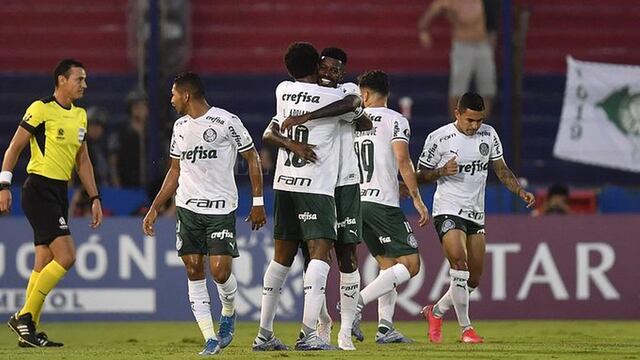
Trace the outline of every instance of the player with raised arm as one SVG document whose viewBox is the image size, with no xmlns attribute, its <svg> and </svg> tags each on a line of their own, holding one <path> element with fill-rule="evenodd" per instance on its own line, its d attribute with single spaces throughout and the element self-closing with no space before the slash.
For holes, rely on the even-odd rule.
<svg viewBox="0 0 640 360">
<path fill-rule="evenodd" d="M 299 350 L 325 350 L 333 348 L 318 336 L 316 328 L 320 310 L 324 302 L 324 291 L 329 270 L 330 251 L 336 238 L 335 226 L 336 222 L 334 190 L 338 172 L 338 121 L 334 118 L 328 118 L 288 128 L 285 133 L 299 143 L 309 144 L 314 162 L 309 161 L 300 154 L 285 147 L 291 140 L 284 140 L 279 127 L 287 116 L 308 113 L 345 97 L 341 90 L 317 86 L 318 53 L 311 44 L 298 42 L 289 46 L 285 55 L 285 64 L 289 73 L 296 81 L 283 81 L 276 89 L 277 112 L 262 138 L 267 142 L 279 146 L 274 183 L 275 196 L 274 257 L 265 274 L 264 281 L 261 317 L 259 333 L 254 342 L 254 351 L 285 349 L 284 345 L 273 335 L 273 322 L 281 287 L 302 241 L 307 242 L 311 259 L 304 276 L 305 298 L 302 329 L 295 348 Z M 344 120 L 352 120 L 354 115 L 347 115 Z"/>
<path fill-rule="evenodd" d="M 455 121 L 436 130 L 428 135 L 419 161 L 418 182 L 429 183 L 437 181 L 437 187 L 434 197 L 433 210 L 434 224 L 442 245 L 444 254 L 450 265 L 450 288 L 435 305 L 424 306 L 422 313 L 428 321 L 428 335 L 431 342 L 438 343 L 442 342 L 441 329 L 443 316 L 449 308 L 454 307 L 462 333 L 460 340 L 465 343 L 480 343 L 484 341 L 476 332 L 472 326 L 469 316 L 469 295 L 478 285 L 482 274 L 485 249 L 485 216 L 484 196 L 489 165 L 491 164 L 501 182 L 512 192 L 520 197 L 530 207 L 534 205 L 535 199 L 534 195 L 523 188 L 504 161 L 501 140 L 492 126 L 483 123 L 485 116 L 485 108 L 483 98 L 477 94 L 469 92 L 463 95 L 458 102 L 455 111 Z"/>
<path fill-rule="evenodd" d="M 154 235 L 153 225 L 158 215 L 157 209 L 176 193 L 177 232 L 176 248 L 185 265 L 188 278 L 188 293 L 192 311 L 205 340 L 205 346 L 200 355 L 214 355 L 230 344 L 234 336 L 236 316 L 234 302 L 238 284 L 232 272 L 232 258 L 240 256 L 236 245 L 235 212 L 238 202 L 238 194 L 234 177 L 234 168 L 238 152 L 248 163 L 250 180 L 252 185 L 253 205 L 247 220 L 251 222 L 253 231 L 260 228 L 267 222 L 263 202 L 263 186 L 260 159 L 249 134 L 239 118 L 223 109 L 210 106 L 205 99 L 204 86 L 197 74 L 187 72 L 176 76 L 172 89 L 171 103 L 179 114 L 183 115 L 174 125 L 170 150 L 171 164 L 161 188 L 143 221 L 143 230 L 146 235 Z M 210 270 L 217 287 L 222 307 L 217 337 L 214 329 L 204 267 L 206 255 Z"/>
<path fill-rule="evenodd" d="M 339 121 L 340 154 L 338 180 L 335 191 L 337 222 L 337 239 L 334 248 L 340 272 L 340 307 L 341 323 L 338 338 L 338 347 L 343 350 L 355 350 L 351 337 L 352 327 L 356 314 L 357 298 L 360 288 L 360 275 L 358 270 L 357 245 L 361 242 L 362 232 L 360 201 L 360 179 L 354 145 L 354 130 L 370 130 L 373 124 L 361 109 L 362 102 L 359 87 L 353 83 L 340 83 L 344 78 L 348 55 L 340 48 L 330 47 L 322 50 L 318 72 L 318 85 L 341 89 L 346 94 L 345 98 L 315 111 L 301 115 L 288 117 L 283 124 L 283 128 L 292 124 L 302 124 L 312 120 L 330 116 L 335 116 L 353 112 L 357 118 L 352 122 Z M 332 323 L 325 300 L 317 327 L 318 335 L 325 341 L 329 343 Z M 307 257 L 308 253 L 303 245 L 303 252 Z"/>
<path fill-rule="evenodd" d="M 372 256 L 374 256 L 381 270 L 375 280 L 361 290 L 357 306 L 358 316 L 365 305 L 377 299 L 379 300 L 379 323 L 376 338 L 377 343 L 411 342 L 393 327 L 393 315 L 397 296 L 396 287 L 406 282 L 418 273 L 420 268 L 420 257 L 418 251 L 418 244 L 410 225 L 399 206 L 399 184 L 397 176 L 399 171 L 407 187 L 414 206 L 419 215 L 419 226 L 426 226 L 429 218 L 428 211 L 421 198 L 415 176 L 415 170 L 410 158 L 408 146 L 410 135 L 409 122 L 400 114 L 387 108 L 389 85 L 387 75 L 380 70 L 363 73 L 358 79 L 364 102 L 366 112 L 373 123 L 372 130 L 356 132 L 355 147 L 360 171 L 363 232 L 363 238 Z M 357 321 L 354 325 L 355 334 L 360 333 Z"/>
</svg>

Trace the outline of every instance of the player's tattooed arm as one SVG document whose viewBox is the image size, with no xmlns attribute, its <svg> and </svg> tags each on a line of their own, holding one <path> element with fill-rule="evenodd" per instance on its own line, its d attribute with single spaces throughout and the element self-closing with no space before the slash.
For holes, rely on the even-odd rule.
<svg viewBox="0 0 640 360">
<path fill-rule="evenodd" d="M 282 130 L 285 131 L 290 127 L 303 124 L 311 120 L 321 118 L 337 116 L 352 112 L 361 111 L 362 101 L 360 97 L 356 95 L 347 95 L 342 99 L 325 106 L 312 112 L 297 116 L 290 116 L 286 118 L 282 124 Z"/>
<path fill-rule="evenodd" d="M 433 169 L 429 169 L 424 167 L 420 165 L 419 169 L 416 174 L 419 183 L 429 183 L 437 181 L 440 177 L 454 175 L 458 173 L 458 166 L 455 155 L 453 158 L 449 159 L 445 165 L 439 168 Z"/>
<path fill-rule="evenodd" d="M 263 133 L 263 139 L 264 143 L 277 147 L 281 147 L 293 152 L 305 160 L 310 162 L 314 162 L 317 160 L 317 156 L 314 151 L 315 145 L 307 144 L 295 141 L 283 135 L 278 124 L 272 121 Z"/>
<path fill-rule="evenodd" d="M 492 165 L 495 172 L 500 181 L 513 193 L 518 195 L 523 201 L 527 203 L 527 208 L 532 207 L 535 203 L 535 196 L 531 193 L 525 190 L 520 183 L 513 173 L 508 167 L 503 158 L 496 160 L 492 161 Z"/>
</svg>

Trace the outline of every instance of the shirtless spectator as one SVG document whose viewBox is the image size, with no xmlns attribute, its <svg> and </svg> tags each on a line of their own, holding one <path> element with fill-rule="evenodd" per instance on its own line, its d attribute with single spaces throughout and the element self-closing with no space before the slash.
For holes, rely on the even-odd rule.
<svg viewBox="0 0 640 360">
<path fill-rule="evenodd" d="M 434 0 L 419 21 L 418 26 L 421 44 L 428 48 L 432 46 L 433 40 L 430 31 L 430 26 L 435 19 L 442 15 L 446 16 L 452 27 L 452 46 L 450 57 L 449 106 L 450 113 L 452 113 L 460 96 L 469 90 L 472 77 L 474 77 L 476 92 L 483 97 L 485 104 L 486 117 L 489 118 L 493 99 L 496 93 L 496 74 L 493 50 L 490 44 L 486 24 L 485 10 L 482 0 Z"/>
</svg>

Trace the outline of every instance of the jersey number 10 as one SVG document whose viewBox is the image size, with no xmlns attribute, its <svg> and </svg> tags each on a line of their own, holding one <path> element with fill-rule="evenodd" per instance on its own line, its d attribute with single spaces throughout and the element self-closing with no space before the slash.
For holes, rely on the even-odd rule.
<svg viewBox="0 0 640 360">
<path fill-rule="evenodd" d="M 287 137 L 291 138 L 292 140 L 306 144 L 308 143 L 309 134 L 309 130 L 304 126 L 300 125 L 295 128 L 295 132 L 291 127 L 287 131 Z M 284 165 L 287 166 L 292 166 L 298 168 L 302 167 L 306 165 L 306 161 L 291 151 L 287 149 L 287 158 Z"/>
</svg>

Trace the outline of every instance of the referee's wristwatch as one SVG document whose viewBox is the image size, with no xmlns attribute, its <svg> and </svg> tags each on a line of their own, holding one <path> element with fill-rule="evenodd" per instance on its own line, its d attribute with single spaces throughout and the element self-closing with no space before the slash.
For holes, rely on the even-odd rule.
<svg viewBox="0 0 640 360">
<path fill-rule="evenodd" d="M 0 191 L 5 190 L 5 189 L 8 190 L 10 189 L 11 185 L 10 183 L 0 183 Z"/>
</svg>

